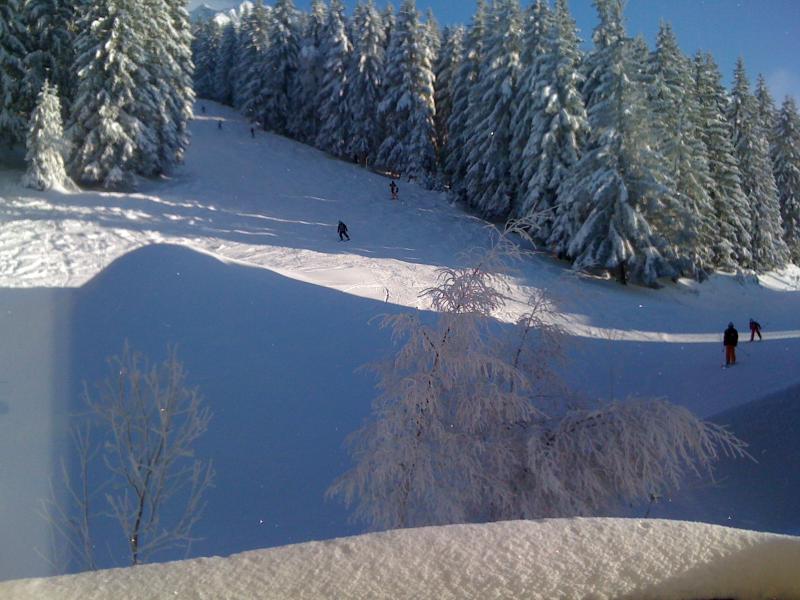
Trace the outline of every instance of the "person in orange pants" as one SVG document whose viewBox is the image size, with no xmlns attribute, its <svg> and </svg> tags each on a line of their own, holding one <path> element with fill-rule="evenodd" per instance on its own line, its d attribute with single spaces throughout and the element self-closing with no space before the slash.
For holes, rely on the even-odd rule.
<svg viewBox="0 0 800 600">
<path fill-rule="evenodd" d="M 730 322 L 727 329 L 724 331 L 723 342 L 725 349 L 726 366 L 736 364 L 736 356 L 735 349 L 738 343 L 738 332 L 735 328 L 732 322 Z"/>
</svg>

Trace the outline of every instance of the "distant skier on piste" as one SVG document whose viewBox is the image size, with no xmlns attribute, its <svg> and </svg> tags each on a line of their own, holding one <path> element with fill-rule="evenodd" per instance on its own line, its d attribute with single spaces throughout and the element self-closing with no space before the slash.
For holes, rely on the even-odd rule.
<svg viewBox="0 0 800 600">
<path fill-rule="evenodd" d="M 733 365 L 736 363 L 736 356 L 735 349 L 738 343 L 738 332 L 735 328 L 732 322 L 730 322 L 727 329 L 724 331 L 723 342 L 725 349 L 725 354 L 726 366 Z"/>
<path fill-rule="evenodd" d="M 391 180 L 389 188 L 390 186 L 391 197 L 394 201 L 398 199 L 399 188 L 394 180 Z"/>
<path fill-rule="evenodd" d="M 761 325 L 756 321 L 751 318 L 749 322 L 749 326 L 751 334 L 750 342 L 754 341 L 754 337 L 757 335 L 760 342 L 762 340 Z"/>
<path fill-rule="evenodd" d="M 345 237 L 348 242 L 350 239 L 347 226 L 341 221 L 339 221 L 337 231 L 339 235 L 340 241 L 344 241 Z"/>
</svg>

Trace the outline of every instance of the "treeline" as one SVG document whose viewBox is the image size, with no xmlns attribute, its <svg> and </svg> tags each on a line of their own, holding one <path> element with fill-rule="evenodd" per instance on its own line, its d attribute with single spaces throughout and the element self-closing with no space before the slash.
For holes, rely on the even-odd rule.
<svg viewBox="0 0 800 600">
<path fill-rule="evenodd" d="M 137 175 L 152 176 L 164 173 L 181 161 L 189 140 L 187 127 L 194 99 L 192 84 L 191 27 L 183 0 L 6 0 L 0 4 L 0 139 L 7 144 L 27 143 L 29 170 L 25 180 L 40 188 L 58 183 L 62 155 L 65 159 L 67 172 L 79 183 L 109 187 L 131 185 Z"/>
<path fill-rule="evenodd" d="M 761 76 L 752 93 L 742 59 L 737 63 L 732 90 L 726 90 L 712 55 L 684 56 L 668 23 L 661 26 L 654 48 L 625 34 L 621 0 L 595 0 L 599 21 L 593 33 L 594 49 L 584 54 L 566 0 L 537 0 L 523 11 L 516 0 L 494 0 L 490 7 L 479 1 L 471 26 L 439 29 L 431 13 L 423 21 L 412 0 L 405 0 L 399 10 L 378 11 L 371 1 L 359 3 L 349 18 L 340 0 L 315 1 L 307 14 L 296 10 L 291 0 L 264 7 L 260 0 L 225 19 L 217 18 L 196 27 L 194 47 L 196 94 L 234 106 L 264 128 L 313 145 L 335 155 L 376 166 L 432 188 L 448 189 L 485 218 L 522 220 L 537 243 L 583 270 L 622 271 L 635 280 L 652 285 L 661 277 L 684 275 L 702 278 L 712 270 L 770 270 L 800 259 L 800 119 L 792 97 L 777 109 Z"/>
</svg>

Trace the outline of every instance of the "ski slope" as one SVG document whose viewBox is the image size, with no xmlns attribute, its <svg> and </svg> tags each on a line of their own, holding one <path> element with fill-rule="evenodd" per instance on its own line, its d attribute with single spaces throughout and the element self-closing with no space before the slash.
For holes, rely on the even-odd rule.
<svg viewBox="0 0 800 600">
<path fill-rule="evenodd" d="M 64 452 L 67 418 L 80 411 L 80 390 L 107 376 L 105 358 L 120 352 L 125 339 L 155 360 L 163 358 L 167 344 L 176 343 L 192 384 L 199 387 L 215 415 L 197 453 L 214 459 L 218 475 L 192 556 L 228 553 L 360 533 L 343 507 L 323 501 L 323 491 L 349 464 L 341 442 L 369 415 L 374 381 L 356 368 L 393 351 L 388 335 L 369 322 L 376 314 L 427 307 L 418 294 L 434 282 L 437 267 L 462 264 L 461 251 L 490 242 L 485 223 L 448 203 L 446 197 L 400 181 L 400 202 L 389 200 L 388 179 L 284 138 L 260 132 L 252 140 L 248 123 L 231 110 L 205 101 L 206 112 L 192 123 L 193 142 L 185 165 L 172 178 L 143 183 L 136 193 L 41 193 L 19 187 L 20 169 L 6 168 L 0 175 L 0 335 L 0 452 L 11 459 L 0 470 L 0 578 L 46 574 L 47 532 L 34 506 L 47 492 L 47 480 Z M 512 282 L 512 301 L 498 319 L 512 322 L 532 289 L 545 288 L 555 297 L 564 327 L 571 333 L 564 376 L 579 394 L 610 399 L 636 394 L 665 397 L 707 417 L 800 385 L 800 271 L 795 266 L 751 282 L 722 274 L 701 285 L 686 280 L 657 291 L 579 276 L 544 255 L 521 263 Z M 745 524 L 723 506 L 712 520 L 755 529 L 797 531 L 800 524 L 795 514 L 766 518 L 773 500 L 768 488 Z M 750 316 L 763 323 L 765 340 L 740 344 L 739 365 L 722 370 L 721 332 L 730 320 L 738 325 L 742 339 Z M 691 518 L 702 513 L 702 495 L 694 494 L 672 516 Z M 790 472 L 781 498 L 800 490 L 800 475 Z M 335 226 L 340 219 L 349 225 L 352 242 L 339 242 Z M 652 516 L 665 516 L 670 506 L 655 506 Z"/>
</svg>

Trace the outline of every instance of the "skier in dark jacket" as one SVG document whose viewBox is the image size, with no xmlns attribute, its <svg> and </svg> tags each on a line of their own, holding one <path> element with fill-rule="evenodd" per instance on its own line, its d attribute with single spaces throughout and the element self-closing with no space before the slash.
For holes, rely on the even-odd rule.
<svg viewBox="0 0 800 600">
<path fill-rule="evenodd" d="M 758 335 L 759 341 L 762 340 L 761 327 L 759 323 L 752 319 L 750 319 L 749 324 L 751 334 L 750 341 L 753 342 L 755 335 Z"/>
<path fill-rule="evenodd" d="M 725 353 L 726 365 L 732 365 L 736 363 L 735 349 L 738 343 L 738 332 L 731 321 L 724 333 L 723 343 L 725 348 Z"/>
<path fill-rule="evenodd" d="M 391 197 L 393 200 L 397 200 L 398 196 L 399 188 L 394 180 L 392 180 L 389 187 L 390 187 Z"/>
<path fill-rule="evenodd" d="M 346 238 L 349 242 L 350 238 L 348 232 L 347 226 L 341 221 L 339 221 L 337 231 L 340 237 L 340 241 L 342 241 Z"/>
</svg>

